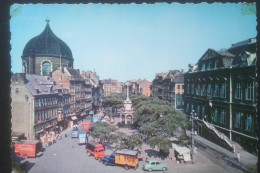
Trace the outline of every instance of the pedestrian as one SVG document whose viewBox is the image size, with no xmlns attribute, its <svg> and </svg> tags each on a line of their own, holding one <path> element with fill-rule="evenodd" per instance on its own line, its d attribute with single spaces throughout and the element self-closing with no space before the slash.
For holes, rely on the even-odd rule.
<svg viewBox="0 0 260 173">
<path fill-rule="evenodd" d="M 238 151 L 237 155 L 237 159 L 240 163 L 240 152 Z"/>
</svg>

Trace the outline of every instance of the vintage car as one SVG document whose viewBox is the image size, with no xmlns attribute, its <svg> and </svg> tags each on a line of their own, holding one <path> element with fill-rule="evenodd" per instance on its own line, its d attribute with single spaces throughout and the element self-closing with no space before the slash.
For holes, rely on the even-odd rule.
<svg viewBox="0 0 260 173">
<path fill-rule="evenodd" d="M 143 166 L 143 169 L 150 172 L 155 170 L 158 171 L 166 171 L 168 168 L 166 164 L 164 163 L 158 162 L 160 161 L 152 160 L 148 160 L 148 162 L 147 160 Z"/>
<path fill-rule="evenodd" d="M 78 129 L 73 129 L 71 133 L 71 138 L 78 138 Z"/>
</svg>

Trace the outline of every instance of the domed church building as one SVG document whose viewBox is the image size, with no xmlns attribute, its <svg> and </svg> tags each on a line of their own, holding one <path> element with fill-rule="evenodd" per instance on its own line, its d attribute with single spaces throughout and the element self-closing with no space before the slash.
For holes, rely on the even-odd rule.
<svg viewBox="0 0 260 173">
<path fill-rule="evenodd" d="M 23 51 L 22 58 L 22 72 L 24 73 L 31 74 L 35 74 L 47 76 L 53 71 L 61 67 L 66 67 L 73 68 L 73 61 L 74 61 L 71 50 L 70 49 L 67 44 L 55 35 L 52 31 L 49 25 L 49 20 L 46 20 L 46 26 L 43 32 L 39 35 L 31 39 L 26 45 Z"/>
</svg>

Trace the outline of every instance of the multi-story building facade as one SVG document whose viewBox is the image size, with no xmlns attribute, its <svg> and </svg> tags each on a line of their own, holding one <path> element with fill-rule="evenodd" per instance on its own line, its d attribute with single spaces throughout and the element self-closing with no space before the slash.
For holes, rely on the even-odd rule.
<svg viewBox="0 0 260 173">
<path fill-rule="evenodd" d="M 106 80 L 102 80 L 101 82 L 103 86 L 104 96 L 108 96 L 112 94 L 113 93 L 122 93 L 122 84 L 121 84 L 116 80 L 108 79 L 104 79 Z"/>
<path fill-rule="evenodd" d="M 51 131 L 58 131 L 58 118 L 62 119 L 62 115 L 58 115 L 59 102 L 60 98 L 59 93 L 62 93 L 61 88 L 51 77 L 43 76 L 20 73 L 12 76 L 11 90 L 12 104 L 12 133 L 23 133 L 27 139 L 31 140 L 40 139 L 44 142 L 46 141 L 46 136 L 45 134 Z"/>
<path fill-rule="evenodd" d="M 185 111 L 188 115 L 193 109 L 199 117 L 198 132 L 200 135 L 212 140 L 218 141 L 211 138 L 207 128 L 203 124 L 206 122 L 211 124 L 219 131 L 227 136 L 231 140 L 238 142 L 245 149 L 251 152 L 256 152 L 257 137 L 256 128 L 256 77 L 255 71 L 256 51 L 256 39 L 251 39 L 231 45 L 230 49 L 218 51 L 211 49 L 207 50 L 195 66 L 190 66 L 190 71 L 185 74 Z"/>
<path fill-rule="evenodd" d="M 127 88 L 128 86 L 130 95 L 144 95 L 149 97 L 151 94 L 151 90 L 150 88 L 152 83 L 149 81 L 145 79 L 143 80 L 139 79 L 137 80 L 127 81 L 123 86 L 123 92 L 127 93 Z"/>
<path fill-rule="evenodd" d="M 139 81 L 140 95 L 144 95 L 148 97 L 152 96 L 151 95 L 151 87 L 152 83 L 146 79 Z"/>
<path fill-rule="evenodd" d="M 97 72 L 87 71 L 82 71 L 82 75 L 83 77 L 86 81 L 87 82 L 91 84 L 92 98 L 92 111 L 89 113 L 92 114 L 98 112 L 99 109 L 101 109 L 101 104 L 103 93 L 103 88 L 102 84 L 99 79 L 99 76 L 95 73 Z"/>
<path fill-rule="evenodd" d="M 68 120 L 68 126 L 70 127 L 76 123 L 78 119 L 82 119 L 85 116 L 91 111 L 92 107 L 92 105 L 91 86 L 85 83 L 85 79 L 80 75 L 79 70 L 75 69 L 67 68 L 66 67 L 62 69 L 62 71 L 58 69 L 52 72 L 52 76 L 55 81 L 61 85 L 63 90 L 68 90 L 69 92 L 70 108 L 68 117 L 67 122 Z"/>
<path fill-rule="evenodd" d="M 171 105 L 172 106 L 176 108 L 182 109 L 184 104 L 182 100 L 183 91 L 184 87 L 183 88 L 184 82 L 183 75 L 184 71 L 174 70 L 170 70 L 169 72 L 165 73 L 158 73 L 155 78 L 152 82 L 151 89 L 152 93 L 152 97 L 157 97 L 163 100 L 169 101 Z M 177 101 L 181 101 L 178 103 L 177 102 Z M 176 92 L 178 92 L 177 94 L 176 96 Z M 178 95 L 178 99 L 176 98 Z"/>
</svg>

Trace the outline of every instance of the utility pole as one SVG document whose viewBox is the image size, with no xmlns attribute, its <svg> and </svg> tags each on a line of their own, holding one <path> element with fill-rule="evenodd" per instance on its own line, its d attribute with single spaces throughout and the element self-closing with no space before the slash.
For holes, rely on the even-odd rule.
<svg viewBox="0 0 260 173">
<path fill-rule="evenodd" d="M 196 112 L 195 114 L 194 110 L 192 110 L 191 114 L 191 118 L 190 116 L 192 123 L 192 135 L 191 133 L 192 141 L 192 146 L 191 155 L 192 159 L 192 163 L 193 165 L 195 161 L 194 150 L 194 120 L 198 120 L 196 119 L 198 118 Z"/>
</svg>

